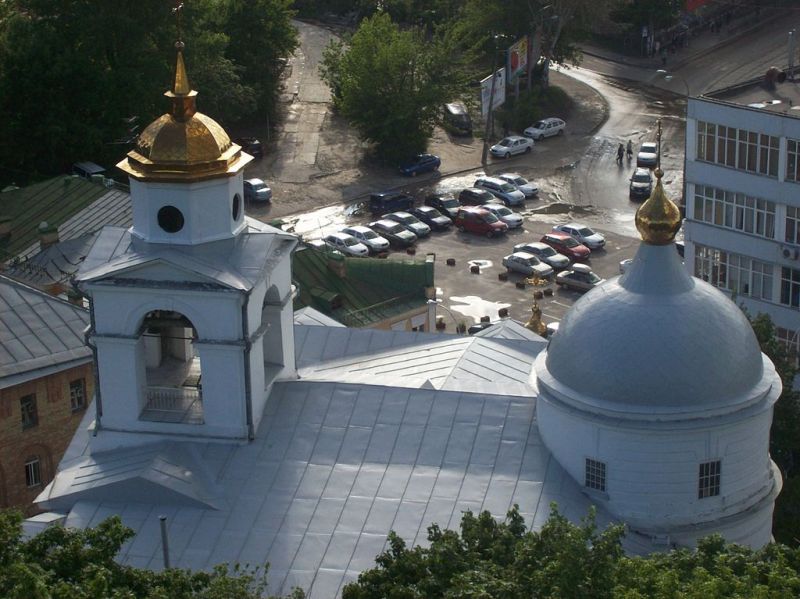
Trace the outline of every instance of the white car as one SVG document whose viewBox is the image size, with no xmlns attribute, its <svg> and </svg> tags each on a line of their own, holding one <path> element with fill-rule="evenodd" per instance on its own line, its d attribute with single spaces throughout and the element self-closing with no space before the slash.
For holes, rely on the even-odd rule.
<svg viewBox="0 0 800 599">
<path fill-rule="evenodd" d="M 533 140 L 529 138 L 518 136 L 510 136 L 505 138 L 490 148 L 491 154 L 496 157 L 507 158 L 513 155 L 531 152 L 534 144 Z"/>
<path fill-rule="evenodd" d="M 512 184 L 498 178 L 492 177 L 479 177 L 473 184 L 473 188 L 483 189 L 490 192 L 493 196 L 500 200 L 507 206 L 511 206 L 524 205 L 525 197 L 524 193 L 520 191 Z"/>
<path fill-rule="evenodd" d="M 637 157 L 637 167 L 644 167 L 653 168 L 657 165 L 658 149 L 656 142 L 646 142 L 641 144 Z"/>
<path fill-rule="evenodd" d="M 589 227 L 578 223 L 570 223 L 553 227 L 553 231 L 563 232 L 569 235 L 578 242 L 586 246 L 591 250 L 602 249 L 605 245 L 605 238 L 601 234 L 596 232 Z"/>
<path fill-rule="evenodd" d="M 558 118 L 546 118 L 536 122 L 531 126 L 525 129 L 523 133 L 526 137 L 529 137 L 538 141 L 544 138 L 563 134 L 566 124 L 564 121 Z"/>
<path fill-rule="evenodd" d="M 539 190 L 535 183 L 527 180 L 523 177 L 516 173 L 502 173 L 495 176 L 500 179 L 514 186 L 517 190 L 522 192 L 527 199 L 538 195 Z"/>
<path fill-rule="evenodd" d="M 413 233 L 419 238 L 424 237 L 430 234 L 431 228 L 426 224 L 422 222 L 413 215 L 407 212 L 401 211 L 388 214 L 383 217 L 384 219 L 396 222 L 409 231 Z"/>
<path fill-rule="evenodd" d="M 492 213 L 499 219 L 507 224 L 510 229 L 521 227 L 523 223 L 523 218 L 518 214 L 514 212 L 504 205 L 495 203 L 481 205 L 481 208 L 485 209 Z"/>
<path fill-rule="evenodd" d="M 566 269 L 570 263 L 569 257 L 559 253 L 552 247 L 542 242 L 527 242 L 514 245 L 514 252 L 526 252 L 534 255 L 557 270 Z"/>
<path fill-rule="evenodd" d="M 390 244 L 388 240 L 382 237 L 368 227 L 360 225 L 343 228 L 341 232 L 352 236 L 361 243 L 367 246 L 373 252 L 377 253 L 389 250 Z"/>
<path fill-rule="evenodd" d="M 503 258 L 502 263 L 508 270 L 518 272 L 527 276 L 535 275 L 541 278 L 546 278 L 553 275 L 553 268 L 541 261 L 535 255 L 524 252 L 516 252 Z"/>
<path fill-rule="evenodd" d="M 354 237 L 344 233 L 338 232 L 327 235 L 323 240 L 327 246 L 344 254 L 355 256 L 366 256 L 370 253 L 367 246 L 361 243 Z"/>
</svg>

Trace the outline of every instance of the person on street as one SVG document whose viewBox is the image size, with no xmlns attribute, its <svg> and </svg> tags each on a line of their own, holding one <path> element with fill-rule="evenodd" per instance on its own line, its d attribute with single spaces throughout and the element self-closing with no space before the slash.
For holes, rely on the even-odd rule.
<svg viewBox="0 0 800 599">
<path fill-rule="evenodd" d="M 625 149 L 622 143 L 620 143 L 617 150 L 617 162 L 621 164 L 623 160 Z"/>
<path fill-rule="evenodd" d="M 629 161 L 632 158 L 633 150 L 632 140 L 628 140 L 627 145 L 627 157 Z"/>
</svg>

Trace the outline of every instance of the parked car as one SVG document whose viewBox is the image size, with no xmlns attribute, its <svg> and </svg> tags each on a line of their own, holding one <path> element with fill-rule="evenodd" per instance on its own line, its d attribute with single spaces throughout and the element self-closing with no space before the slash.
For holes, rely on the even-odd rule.
<svg viewBox="0 0 800 599">
<path fill-rule="evenodd" d="M 328 252 L 339 255 L 344 255 L 337 250 L 333 250 L 323 239 L 314 239 L 305 242 L 305 245 L 311 249 L 316 250 L 314 251 Z"/>
<path fill-rule="evenodd" d="M 452 226 L 453 222 L 449 217 L 444 215 L 438 209 L 426 205 L 424 205 L 413 209 L 409 212 L 423 223 L 429 226 L 433 230 L 440 231 L 445 230 Z"/>
<path fill-rule="evenodd" d="M 496 197 L 488 191 L 480 188 L 465 188 L 459 193 L 458 200 L 461 205 L 473 205 L 478 206 L 483 204 L 497 201 Z"/>
<path fill-rule="evenodd" d="M 540 278 L 546 278 L 552 276 L 554 271 L 551 266 L 541 261 L 535 255 L 524 252 L 515 252 L 502 258 L 502 264 L 510 271 L 518 272 L 527 276 L 536 276 Z"/>
<path fill-rule="evenodd" d="M 386 238 L 382 237 L 366 226 L 360 225 L 343 228 L 341 232 L 351 235 L 361 243 L 367 246 L 371 252 L 376 253 L 388 250 L 390 246 L 389 242 Z"/>
<path fill-rule="evenodd" d="M 538 195 L 538 186 L 534 183 L 527 180 L 523 177 L 516 173 L 503 173 L 496 175 L 497 178 L 509 183 L 524 194 L 526 198 L 531 198 Z"/>
<path fill-rule="evenodd" d="M 603 248 L 605 244 L 605 239 L 601 234 L 596 232 L 589 227 L 578 223 L 567 223 L 569 224 L 558 225 L 553 227 L 553 231 L 557 231 L 566 233 L 582 244 L 586 246 L 591 250 L 595 250 Z"/>
<path fill-rule="evenodd" d="M 520 215 L 503 205 L 495 203 L 485 204 L 480 206 L 492 213 L 503 222 L 507 224 L 510 229 L 522 227 L 523 219 Z"/>
<path fill-rule="evenodd" d="M 569 266 L 570 262 L 568 257 L 559 253 L 552 247 L 542 242 L 527 242 L 514 245 L 514 252 L 524 252 L 535 255 L 539 259 L 548 264 L 556 270 L 563 270 Z"/>
<path fill-rule="evenodd" d="M 243 180 L 243 189 L 245 201 L 254 202 L 270 202 L 272 197 L 272 191 L 263 180 L 256 178 Z"/>
<path fill-rule="evenodd" d="M 240 137 L 234 141 L 247 153 L 258 158 L 263 158 L 263 147 L 261 142 L 256 137 Z"/>
<path fill-rule="evenodd" d="M 490 212 L 480 207 L 464 207 L 459 210 L 455 220 L 455 226 L 462 232 L 469 232 L 484 235 L 491 238 L 497 235 L 504 234 L 508 231 L 508 226 Z"/>
<path fill-rule="evenodd" d="M 633 258 L 628 258 L 630 259 L 626 259 L 619 262 L 619 270 L 620 274 L 625 274 L 630 267 L 633 262 Z"/>
<path fill-rule="evenodd" d="M 579 264 L 574 264 L 572 268 L 561 272 L 556 275 L 556 283 L 557 285 L 581 291 L 587 291 L 599 285 L 605 281 L 590 269 L 587 265 Z"/>
<path fill-rule="evenodd" d="M 399 168 L 401 174 L 414 177 L 421 173 L 432 172 L 436 170 L 440 167 L 441 161 L 438 156 L 430 154 L 420 154 L 413 157 L 409 162 L 402 164 Z"/>
<path fill-rule="evenodd" d="M 414 206 L 414 198 L 408 194 L 403 192 L 381 192 L 379 193 L 374 193 L 370 195 L 369 204 L 370 211 L 374 214 L 381 214 L 389 212 L 408 210 Z"/>
<path fill-rule="evenodd" d="M 461 204 L 459 202 L 455 197 L 450 194 L 431 194 L 425 199 L 424 204 L 434 208 L 444 215 L 454 219 Z"/>
<path fill-rule="evenodd" d="M 429 235 L 432 229 L 426 224 L 420 221 L 414 216 L 408 212 L 401 211 L 385 214 L 384 219 L 396 222 L 417 236 L 421 238 Z"/>
<path fill-rule="evenodd" d="M 651 171 L 647 168 L 636 168 L 635 173 L 630 177 L 629 194 L 630 199 L 648 199 L 652 191 L 652 178 Z"/>
<path fill-rule="evenodd" d="M 324 237 L 324 242 L 332 249 L 339 251 L 344 254 L 355 256 L 367 256 L 369 253 L 369 249 L 366 245 L 361 243 L 354 236 L 341 232 L 332 233 Z"/>
<path fill-rule="evenodd" d="M 451 129 L 455 133 L 468 136 L 472 134 L 472 124 L 470 116 L 464 104 L 457 102 L 444 104 L 444 122 L 447 128 Z"/>
<path fill-rule="evenodd" d="M 567 256 L 570 260 L 580 262 L 587 260 L 590 256 L 590 249 L 578 242 L 566 233 L 554 232 L 544 234 L 540 241 L 548 245 L 561 254 Z"/>
<path fill-rule="evenodd" d="M 379 235 L 383 237 L 389 241 L 391 245 L 402 248 L 409 247 L 415 244 L 418 238 L 415 234 L 409 231 L 395 221 L 381 219 L 377 221 L 370 223 L 369 227 Z"/>
<path fill-rule="evenodd" d="M 640 145 L 640 148 L 637 157 L 637 167 L 643 167 L 654 168 L 657 164 L 658 148 L 656 142 L 645 142 Z"/>
<path fill-rule="evenodd" d="M 507 206 L 513 206 L 524 205 L 525 195 L 512 184 L 498 178 L 490 177 L 480 177 L 474 182 L 473 187 L 488 191 Z"/>
<path fill-rule="evenodd" d="M 563 134 L 565 129 L 566 123 L 562 120 L 558 118 L 546 118 L 538 121 L 523 131 L 524 136 L 529 137 L 538 141 L 544 138 Z"/>
<path fill-rule="evenodd" d="M 513 155 L 531 152 L 534 144 L 533 140 L 525 137 L 517 136 L 510 136 L 505 138 L 490 148 L 491 154 L 496 157 L 507 158 Z"/>
</svg>

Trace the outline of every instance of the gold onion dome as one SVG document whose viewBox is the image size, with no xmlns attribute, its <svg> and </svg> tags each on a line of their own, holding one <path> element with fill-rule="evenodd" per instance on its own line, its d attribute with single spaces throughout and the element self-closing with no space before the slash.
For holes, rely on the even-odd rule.
<svg viewBox="0 0 800 599">
<path fill-rule="evenodd" d="M 133 178 L 142 180 L 185 181 L 197 181 L 232 175 L 237 172 L 253 158 L 242 153 L 239 145 L 233 144 L 222 126 L 209 117 L 197 111 L 195 103 L 197 92 L 191 89 L 185 67 L 182 52 L 184 43 L 176 42 L 177 58 L 173 89 L 164 93 L 172 102 L 171 112 L 163 115 L 148 125 L 138 137 L 135 148 L 117 166 Z"/>
<path fill-rule="evenodd" d="M 679 209 L 667 196 L 662 184 L 663 171 L 658 166 L 654 172 L 657 180 L 655 188 L 648 200 L 641 205 L 637 211 L 635 217 L 636 226 L 644 242 L 651 245 L 665 245 L 674 241 L 675 236 L 681 225 L 681 218 Z"/>
</svg>

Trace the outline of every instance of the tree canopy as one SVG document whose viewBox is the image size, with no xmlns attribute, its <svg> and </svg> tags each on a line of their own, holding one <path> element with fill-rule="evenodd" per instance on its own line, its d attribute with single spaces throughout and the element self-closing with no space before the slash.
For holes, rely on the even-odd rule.
<svg viewBox="0 0 800 599">
<path fill-rule="evenodd" d="M 263 599 L 266 591 L 266 569 L 221 565 L 209 573 L 174 568 L 157 572 L 119 564 L 114 559 L 123 544 L 134 536 L 133 531 L 121 524 L 119 517 L 109 518 L 95 528 L 80 530 L 53 526 L 28 540 L 22 539 L 21 516 L 16 511 L 0 511 L 0 596 L 9 599 Z M 295 590 L 290 597 L 294 599 L 303 599 L 303 591 Z"/>
<path fill-rule="evenodd" d="M 124 143 L 133 137 L 130 116 L 142 127 L 167 110 L 162 94 L 170 87 L 175 63 L 176 20 L 171 13 L 171 4 L 162 0 L 17 0 L 0 3 L 0 144 L 0 185 L 14 181 L 19 184 L 65 172 L 73 162 L 86 159 L 108 164 L 118 161 L 130 147 Z M 199 108 L 226 126 L 273 111 L 282 57 L 288 56 L 296 47 L 296 32 L 291 24 L 290 0 L 193 0 L 183 8 L 182 36 L 186 43 L 186 62 L 192 86 L 200 91 Z"/>
<path fill-rule="evenodd" d="M 599 532 L 592 512 L 579 524 L 573 524 L 553 506 L 551 516 L 539 532 L 528 531 L 516 505 L 503 522 L 497 522 L 487 511 L 477 515 L 464 513 L 459 532 L 442 530 L 435 525 L 428 528 L 429 547 L 409 547 L 395 534 L 390 535 L 390 548 L 377 558 L 376 567 L 363 573 L 343 590 L 343 599 L 528 599 L 532 597 L 543 599 L 595 599 L 614 598 L 641 599 L 791 597 L 800 595 L 800 550 L 774 544 L 757 551 L 726 543 L 717 535 L 700 541 L 696 550 L 681 549 L 645 557 L 627 557 L 622 550 L 623 527 L 615 524 Z"/>
</svg>

